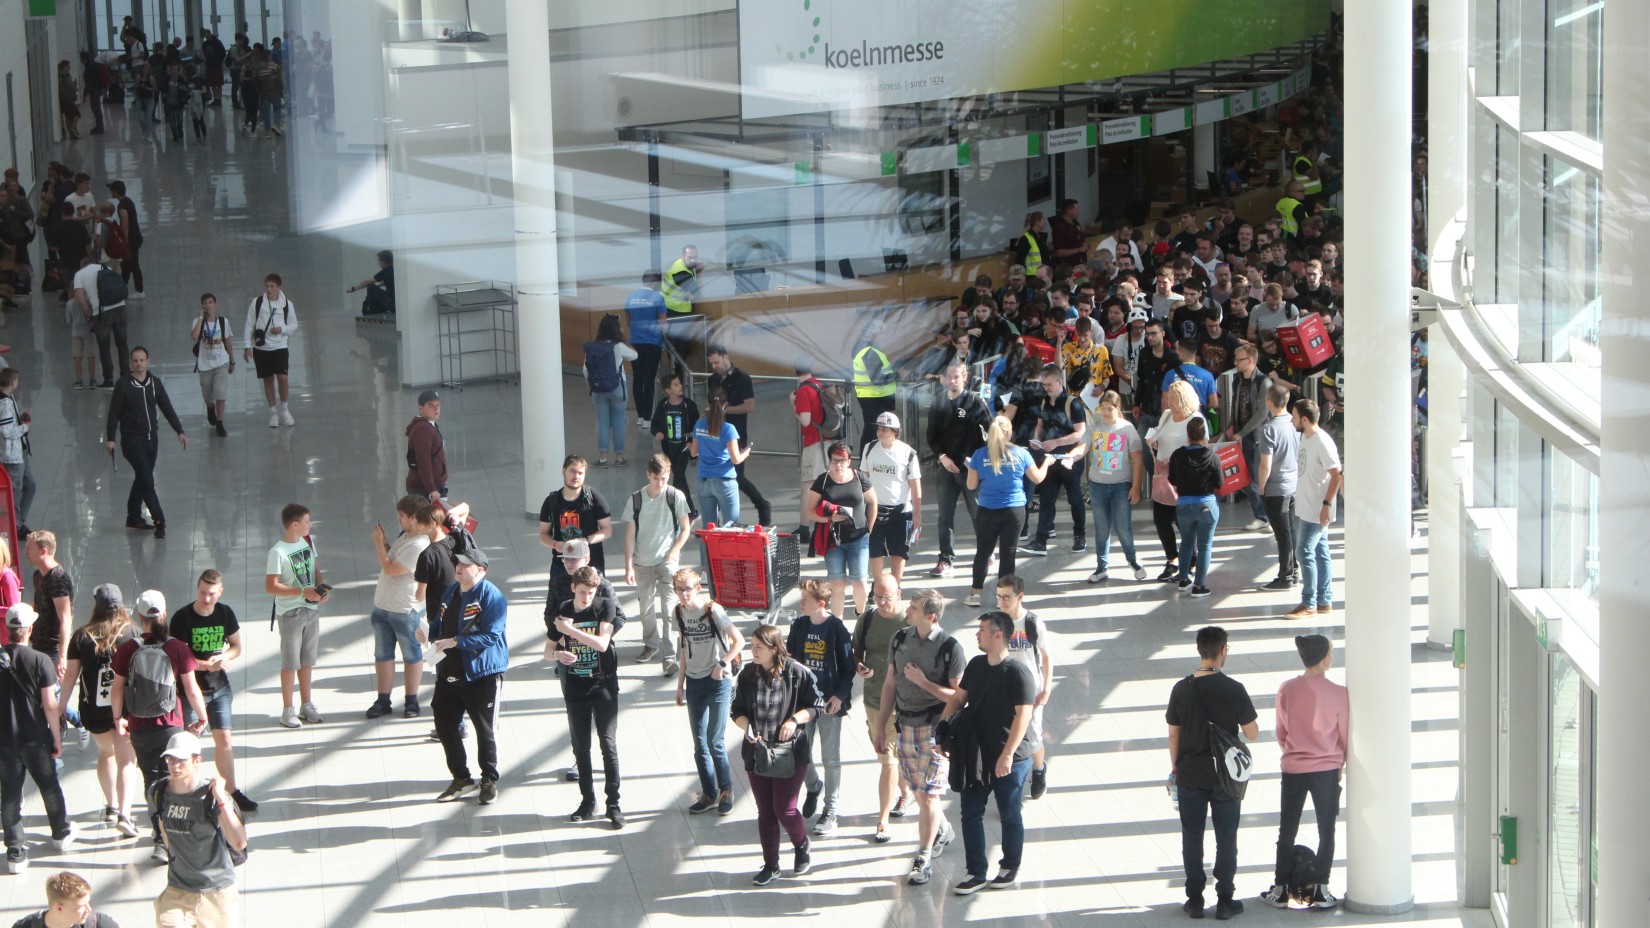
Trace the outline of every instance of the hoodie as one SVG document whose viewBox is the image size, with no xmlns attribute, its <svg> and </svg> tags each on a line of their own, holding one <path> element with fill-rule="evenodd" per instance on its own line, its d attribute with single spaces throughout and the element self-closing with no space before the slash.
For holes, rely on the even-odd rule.
<svg viewBox="0 0 1650 928">
<path fill-rule="evenodd" d="M 1189 444 L 1176 450 L 1169 461 L 1169 480 L 1179 495 L 1180 505 L 1205 504 L 1212 500 L 1219 491 L 1223 482 L 1221 467 L 1215 450 L 1206 444 L 1200 445 Z"/>
<path fill-rule="evenodd" d="M 436 491 L 444 492 L 448 484 L 448 474 L 444 451 L 444 441 L 437 424 L 419 415 L 410 422 L 405 431 L 407 442 L 406 458 L 409 469 L 404 486 L 408 492 L 427 498 Z"/>
<path fill-rule="evenodd" d="M 262 292 L 249 303 L 244 332 L 249 346 L 257 350 L 278 350 L 288 348 L 288 337 L 298 325 L 298 317 L 292 301 L 282 291 L 274 301 L 269 301 Z M 260 346 L 255 343 L 255 332 L 264 331 L 264 343 Z M 278 334 L 268 330 L 278 326 L 283 330 Z"/>
<path fill-rule="evenodd" d="M 184 431 L 165 389 L 158 377 L 150 373 L 142 383 L 129 375 L 116 382 L 106 421 L 105 437 L 107 441 L 116 441 L 118 428 L 125 440 L 151 440 L 158 434 L 159 411 L 177 434 L 182 435 Z"/>
</svg>

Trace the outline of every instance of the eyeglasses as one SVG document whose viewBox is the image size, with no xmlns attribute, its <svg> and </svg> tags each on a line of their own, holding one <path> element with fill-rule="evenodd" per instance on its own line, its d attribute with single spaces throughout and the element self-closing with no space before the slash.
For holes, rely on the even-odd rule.
<svg viewBox="0 0 1650 928">
<path fill-rule="evenodd" d="M 690 593 L 697 589 L 697 586 L 673 586 L 673 590 L 679 593 Z"/>
</svg>

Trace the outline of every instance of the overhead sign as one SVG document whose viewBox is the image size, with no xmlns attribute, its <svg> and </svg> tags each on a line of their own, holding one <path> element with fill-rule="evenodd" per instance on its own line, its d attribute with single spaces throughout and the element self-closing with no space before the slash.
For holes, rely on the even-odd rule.
<svg viewBox="0 0 1650 928">
<path fill-rule="evenodd" d="M 1241 57 L 1300 41 L 1325 30 L 1329 22 L 1328 0 L 1222 0 L 1218 28 L 1211 28 L 1209 9 L 1201 4 L 1155 0 L 1013 0 L 1007 4 L 964 0 L 743 0 L 739 4 L 739 43 L 743 117 L 759 118 L 825 110 L 856 109 L 1033 89 L 1170 69 Z"/>
</svg>

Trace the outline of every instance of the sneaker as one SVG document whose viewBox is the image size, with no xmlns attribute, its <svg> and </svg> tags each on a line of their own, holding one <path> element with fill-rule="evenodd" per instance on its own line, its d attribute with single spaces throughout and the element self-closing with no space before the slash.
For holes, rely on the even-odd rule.
<svg viewBox="0 0 1650 928">
<path fill-rule="evenodd" d="M 1315 889 L 1309 907 L 1316 909 L 1327 909 L 1336 907 L 1339 901 L 1326 884 L 1318 884 Z"/>
<path fill-rule="evenodd" d="M 650 421 L 643 417 L 638 417 L 636 421 L 637 427 L 645 429 L 650 425 Z"/>
<path fill-rule="evenodd" d="M 1168 582 L 1175 581 L 1178 577 L 1178 569 L 1177 565 L 1170 562 L 1157 577 L 1158 582 Z"/>
<path fill-rule="evenodd" d="M 1316 611 L 1319 615 L 1332 613 L 1334 607 L 1330 604 L 1325 603 L 1318 606 Z"/>
<path fill-rule="evenodd" d="M 873 841 L 877 844 L 885 844 L 891 842 L 891 835 L 887 832 L 886 826 L 878 824 L 873 835 Z"/>
<path fill-rule="evenodd" d="M 1018 873 L 1017 868 L 1000 868 L 998 875 L 989 882 L 989 889 L 1003 889 L 1014 888 L 1017 884 Z"/>
<path fill-rule="evenodd" d="M 914 858 L 907 882 L 911 885 L 924 885 L 930 881 L 932 873 L 931 858 L 927 855 L 919 854 Z"/>
<path fill-rule="evenodd" d="M 779 871 L 777 867 L 765 866 L 755 874 L 752 879 L 752 884 L 760 887 L 767 886 L 774 882 L 779 875 Z"/>
<path fill-rule="evenodd" d="M 1137 565 L 1131 565 L 1133 569 L 1133 576 L 1136 581 L 1145 581 L 1148 577 L 1148 572 L 1143 566 Z"/>
<path fill-rule="evenodd" d="M 407 696 L 404 700 L 403 718 L 415 718 L 421 716 L 421 708 L 417 696 Z"/>
<path fill-rule="evenodd" d="M 279 723 L 282 726 L 291 729 L 297 729 L 302 727 L 297 708 L 289 707 L 283 708 Z"/>
<path fill-rule="evenodd" d="M 626 821 L 625 817 L 619 805 L 615 804 L 609 804 L 606 809 L 606 817 L 609 821 L 612 829 L 619 830 L 625 826 Z"/>
<path fill-rule="evenodd" d="M 1244 530 L 1250 532 L 1258 532 L 1269 528 L 1269 523 L 1263 519 L 1255 519 L 1244 525 Z"/>
<path fill-rule="evenodd" d="M 805 843 L 795 848 L 793 858 L 793 876 L 802 876 L 809 872 L 811 865 L 810 843 Z"/>
<path fill-rule="evenodd" d="M 1204 918 L 1205 906 L 1201 897 L 1196 898 L 1188 898 L 1182 906 L 1182 911 L 1189 917 L 1195 919 L 1200 919 Z"/>
<path fill-rule="evenodd" d="M 1283 616 L 1287 619 L 1297 620 L 1317 617 L 1317 611 L 1314 607 L 1305 605 L 1300 605 Z"/>
<path fill-rule="evenodd" d="M 317 707 L 311 702 L 302 703 L 299 714 L 301 719 L 306 722 L 314 724 L 321 724 L 324 720 L 318 711 Z"/>
<path fill-rule="evenodd" d="M 76 391 L 83 391 L 86 387 L 82 380 L 75 380 L 72 385 L 72 389 Z"/>
<path fill-rule="evenodd" d="M 71 822 L 63 833 L 53 835 L 52 840 L 55 848 L 59 855 L 68 853 L 74 844 L 76 837 L 75 830 Z"/>
<path fill-rule="evenodd" d="M 1035 557 L 1040 557 L 1047 556 L 1047 541 L 1039 539 L 1034 539 L 1031 541 L 1020 545 L 1019 549 L 1024 555 Z"/>
<path fill-rule="evenodd" d="M 952 564 L 948 561 L 940 560 L 929 572 L 930 576 L 938 578 L 948 577 L 952 574 L 954 569 Z"/>
<path fill-rule="evenodd" d="M 1293 589 L 1294 583 L 1287 578 L 1283 577 L 1278 577 L 1262 585 L 1262 589 L 1273 591 L 1281 591 Z"/>
<path fill-rule="evenodd" d="M 972 592 L 964 599 L 964 605 L 970 607 L 978 607 L 981 603 L 981 595 L 977 592 Z"/>
<path fill-rule="evenodd" d="M 569 817 L 569 822 L 578 823 L 586 821 L 593 817 L 594 813 L 594 801 L 586 799 L 582 801 L 578 807 Z"/>
<path fill-rule="evenodd" d="M 155 525 L 142 519 L 133 520 L 129 520 L 124 524 L 127 529 L 138 531 L 153 531 Z"/>
<path fill-rule="evenodd" d="M 970 875 L 961 882 L 955 885 L 953 890 L 956 895 L 969 895 L 985 887 L 990 882 L 983 876 Z"/>
<path fill-rule="evenodd" d="M 280 423 L 279 413 L 275 410 L 271 409 L 269 414 L 268 427 L 274 429 L 279 427 Z"/>
<path fill-rule="evenodd" d="M 6 856 L 6 864 L 9 874 L 18 874 L 23 872 L 27 869 L 28 863 L 27 849 L 23 845 L 7 849 Z"/>
<path fill-rule="evenodd" d="M 437 796 L 436 802 L 449 802 L 454 801 L 476 789 L 476 783 L 474 779 L 466 777 L 461 779 L 457 778 L 453 779 L 447 788 Z"/>
<path fill-rule="evenodd" d="M 241 812 L 251 813 L 257 811 L 259 807 L 259 803 L 251 799 L 241 789 L 237 789 L 231 794 L 231 798 Z"/>
<path fill-rule="evenodd" d="M 280 421 L 283 426 L 295 426 L 295 421 L 287 406 L 284 403 L 279 410 Z"/>
<path fill-rule="evenodd" d="M 731 789 L 723 790 L 718 794 L 717 805 L 718 816 L 728 816 L 733 810 L 733 798 Z"/>
<path fill-rule="evenodd" d="M 166 528 L 164 522 L 158 521 L 154 523 L 154 537 L 157 539 L 164 539 L 166 536 Z"/>
<path fill-rule="evenodd" d="M 1087 583 L 1092 584 L 1096 584 L 1105 582 L 1109 579 L 1109 575 L 1107 569 L 1097 569 L 1091 573 L 1087 579 Z"/>
<path fill-rule="evenodd" d="M 579 782 L 579 775 L 576 767 L 569 767 L 564 772 L 564 778 L 565 782 L 575 783 Z"/>
<path fill-rule="evenodd" d="M 1210 596 L 1212 591 L 1205 586 L 1199 585 L 1193 585 L 1190 591 L 1190 597 L 1194 599 L 1204 598 Z"/>
<path fill-rule="evenodd" d="M 1227 920 L 1237 915 L 1242 914 L 1244 909 L 1241 901 L 1234 898 L 1223 898 L 1218 900 L 1215 914 L 1216 920 Z"/>
<path fill-rule="evenodd" d="M 95 385 L 95 389 L 102 391 L 112 391 L 114 388 L 114 380 L 105 380 Z"/>
<path fill-rule="evenodd" d="M 827 811 L 816 823 L 812 833 L 822 836 L 827 836 L 832 834 L 837 830 L 838 824 L 838 820 L 836 814 L 831 811 Z"/>
<path fill-rule="evenodd" d="M 80 726 L 77 730 L 77 735 L 79 750 L 83 752 L 86 750 L 91 740 L 91 734 L 87 728 Z M 27 538 L 27 533 L 23 533 L 22 537 Z"/>
<path fill-rule="evenodd" d="M 639 663 L 645 663 L 650 661 L 656 656 L 658 652 L 657 648 L 650 646 L 645 646 L 637 656 L 635 660 Z"/>
<path fill-rule="evenodd" d="M 481 805 L 490 805 L 497 797 L 499 791 L 495 780 L 484 778 L 480 782 L 478 802 Z"/>
<path fill-rule="evenodd" d="M 162 865 L 169 865 L 171 861 L 171 856 L 164 843 L 157 840 L 152 849 L 151 854 L 151 859 L 154 863 Z"/>
<path fill-rule="evenodd" d="M 215 434 L 221 437 L 227 437 L 228 435 L 224 422 L 220 419 L 215 425 Z"/>
<path fill-rule="evenodd" d="M 375 719 L 390 714 L 393 710 L 390 700 L 385 697 L 381 697 L 373 703 L 365 713 L 366 719 Z"/>
<path fill-rule="evenodd" d="M 1192 585 L 1192 581 L 1189 579 L 1178 579 L 1176 582 L 1177 589 L 1181 592 L 1185 592 L 1191 589 Z"/>
<path fill-rule="evenodd" d="M 667 658 L 663 663 L 663 672 L 665 676 L 674 676 L 678 673 L 679 667 L 678 663 L 675 659 Z"/>
<path fill-rule="evenodd" d="M 1070 550 L 1074 553 L 1082 553 L 1087 551 L 1088 547 L 1086 537 L 1082 536 L 1077 536 L 1073 542 Z"/>
<path fill-rule="evenodd" d="M 946 847 L 955 840 L 955 833 L 948 823 L 942 822 L 941 829 L 937 835 L 930 855 L 936 859 L 941 856 Z"/>
<path fill-rule="evenodd" d="M 711 795 L 702 793 L 698 795 L 694 802 L 690 804 L 687 810 L 690 814 L 701 814 L 710 810 L 716 806 L 716 799 Z"/>
<path fill-rule="evenodd" d="M 1034 800 L 1041 799 L 1047 791 L 1047 761 L 1045 760 L 1044 767 L 1040 769 L 1034 768 L 1031 772 L 1029 793 L 1028 798 Z"/>
<path fill-rule="evenodd" d="M 127 815 L 123 814 L 119 814 L 115 821 L 115 827 L 117 831 L 123 838 L 131 839 L 139 837 L 139 832 L 133 820 Z"/>
<path fill-rule="evenodd" d="M 904 817 L 907 813 L 907 798 L 903 795 L 898 797 L 889 814 L 891 818 L 900 819 Z"/>
<path fill-rule="evenodd" d="M 1275 908 L 1286 910 L 1289 906 L 1289 890 L 1284 884 L 1275 883 L 1264 893 L 1259 897 L 1262 901 Z"/>
<path fill-rule="evenodd" d="M 817 810 L 820 793 L 819 789 L 807 789 L 804 803 L 801 810 L 801 814 L 804 819 L 809 819 L 813 817 Z"/>
</svg>

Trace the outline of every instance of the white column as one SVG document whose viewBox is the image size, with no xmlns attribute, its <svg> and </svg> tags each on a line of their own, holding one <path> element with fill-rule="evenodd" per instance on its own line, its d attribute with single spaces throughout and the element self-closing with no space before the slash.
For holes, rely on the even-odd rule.
<svg viewBox="0 0 1650 928">
<path fill-rule="evenodd" d="M 1409 508 L 1410 493 L 1408 444 L 1391 437 L 1408 435 L 1410 206 L 1411 26 L 1409 4 L 1357 3 L 1347 5 L 1345 79 L 1347 176 L 1355 180 L 1346 188 L 1347 312 L 1346 363 L 1348 428 L 1342 458 L 1349 463 L 1345 527 L 1346 601 L 1346 663 L 1352 718 L 1347 777 L 1347 908 L 1360 913 L 1393 914 L 1411 910 L 1411 728 Z"/>
<path fill-rule="evenodd" d="M 1600 572 L 1601 656 L 1598 732 L 1625 731 L 1650 703 L 1650 674 L 1644 670 L 1644 655 L 1650 652 L 1650 622 L 1644 621 L 1647 582 L 1642 553 L 1650 548 L 1650 486 L 1643 478 L 1650 456 L 1650 319 L 1640 291 L 1650 278 L 1650 93 L 1643 79 L 1644 62 L 1650 54 L 1650 5 L 1618 2 L 1605 8 L 1603 145 L 1605 154 L 1603 188 L 1603 387 L 1600 509 L 1602 548 Z M 1602 736 L 1598 740 L 1597 785 L 1599 878 L 1597 924 L 1604 926 L 1643 925 L 1650 910 L 1650 855 L 1645 854 L 1645 834 L 1650 831 L 1650 793 L 1644 789 L 1642 772 L 1650 761 L 1650 749 L 1642 739 Z"/>
<path fill-rule="evenodd" d="M 517 276 L 521 398 L 525 512 L 534 513 L 547 490 L 559 485 L 561 461 L 565 453 L 558 270 L 555 185 L 548 5 L 542 0 L 508 0 L 507 11 L 512 181 L 515 198 L 515 243 Z M 540 363 L 525 363 L 528 358 L 540 359 Z"/>
<path fill-rule="evenodd" d="M 1216 123 L 1208 123 L 1193 126 L 1192 133 L 1193 186 L 1199 189 L 1208 189 L 1212 194 L 1216 191 L 1208 186 L 1208 172 L 1217 171 Z"/>
</svg>

